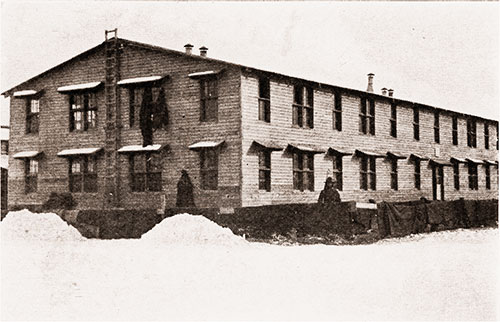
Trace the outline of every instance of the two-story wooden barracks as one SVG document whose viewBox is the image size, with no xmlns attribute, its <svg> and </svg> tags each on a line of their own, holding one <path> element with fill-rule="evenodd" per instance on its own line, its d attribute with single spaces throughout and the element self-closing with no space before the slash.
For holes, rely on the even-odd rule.
<svg viewBox="0 0 500 322">
<path fill-rule="evenodd" d="M 424 197 L 428 199 L 496 199 L 498 195 L 498 122 L 395 98 L 392 91 L 376 94 L 371 88 L 361 91 L 310 81 L 209 58 L 205 47 L 200 48 L 200 55 L 193 53 L 191 44 L 182 52 L 113 37 L 103 43 L 3 93 L 11 98 L 8 207 L 43 204 L 52 192 L 71 192 L 80 209 L 109 207 L 126 208 L 152 208 L 175 207 L 178 181 L 182 170 L 187 170 L 194 187 L 194 200 L 197 207 L 215 207 L 229 211 L 233 208 L 271 204 L 316 202 L 327 176 L 336 177 L 342 200 L 375 201 L 415 200 Z M 153 130 L 147 145 L 143 145 L 146 119 Z"/>
</svg>

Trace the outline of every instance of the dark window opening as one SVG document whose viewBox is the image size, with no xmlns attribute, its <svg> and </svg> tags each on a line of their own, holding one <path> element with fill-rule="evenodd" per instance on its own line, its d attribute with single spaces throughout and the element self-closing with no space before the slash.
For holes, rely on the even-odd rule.
<svg viewBox="0 0 500 322">
<path fill-rule="evenodd" d="M 341 155 L 337 155 L 333 156 L 333 175 L 336 180 L 337 188 L 340 191 L 344 190 L 343 189 L 343 160 Z"/>
<path fill-rule="evenodd" d="M 293 153 L 293 189 L 302 191 L 306 190 L 314 191 L 314 154 L 310 153 L 302 152 L 298 151 L 298 152 Z"/>
<path fill-rule="evenodd" d="M 28 100 L 27 98 L 26 117 L 26 133 L 31 133 L 35 134 L 39 132 L 39 122 L 40 103 L 39 99 L 29 98 Z"/>
<path fill-rule="evenodd" d="M 452 141 L 453 145 L 458 145 L 458 120 L 457 116 L 453 116 L 452 119 Z"/>
<path fill-rule="evenodd" d="M 216 122 L 218 119 L 218 83 L 217 78 L 213 77 L 209 77 L 200 79 L 201 105 L 200 117 L 200 121 L 205 122 Z"/>
<path fill-rule="evenodd" d="M 486 189 L 490 190 L 491 188 L 491 179 L 490 166 L 489 164 L 485 164 L 485 185 Z"/>
<path fill-rule="evenodd" d="M 476 124 L 475 120 L 469 119 L 467 121 L 467 146 L 470 147 L 476 148 L 477 147 L 476 130 Z"/>
<path fill-rule="evenodd" d="M 98 192 L 97 171 L 97 158 L 94 156 L 82 156 L 69 159 L 69 184 L 71 192 Z"/>
<path fill-rule="evenodd" d="M 485 123 L 484 126 L 484 143 L 485 149 L 489 149 L 489 127 L 488 123 Z"/>
<path fill-rule="evenodd" d="M 148 115 L 151 121 L 151 127 L 154 129 L 158 129 L 168 125 L 168 115 L 166 103 L 165 93 L 163 89 L 160 85 L 141 86 L 129 87 L 129 127 L 133 127 L 141 124 L 141 109 L 145 116 Z M 144 99 L 150 100 L 150 102 L 143 102 Z M 147 110 L 143 107 L 147 106 Z"/>
<path fill-rule="evenodd" d="M 390 160 L 391 164 L 391 189 L 394 190 L 398 190 L 398 161 L 395 157 Z"/>
<path fill-rule="evenodd" d="M 70 104 L 70 131 L 85 131 L 89 129 L 97 127 L 97 99 L 96 94 L 92 92 L 93 93 L 87 93 L 71 94 L 69 98 Z"/>
<path fill-rule="evenodd" d="M 455 190 L 460 190 L 460 175 L 459 166 L 460 166 L 458 162 L 455 162 L 453 165 L 453 170 L 454 182 L 454 186 Z"/>
<path fill-rule="evenodd" d="M 414 139 L 416 140 L 420 140 L 420 133 L 419 114 L 419 109 L 418 107 L 414 107 L 413 112 L 413 129 Z"/>
<path fill-rule="evenodd" d="M 130 186 L 132 192 L 157 191 L 162 191 L 162 165 L 161 154 L 157 153 L 138 153 L 136 154 L 131 154 L 129 158 Z"/>
<path fill-rule="evenodd" d="M 200 183 L 201 189 L 206 190 L 218 190 L 218 151 L 215 149 L 201 149 L 200 154 Z"/>
<path fill-rule="evenodd" d="M 294 87 L 293 116 L 293 120 L 292 118 L 293 125 L 296 125 L 300 127 L 314 128 L 314 115 L 313 107 L 314 97 L 313 90 L 311 87 L 296 85 Z"/>
<path fill-rule="evenodd" d="M 474 190 L 478 190 L 478 169 L 477 164 L 473 163 L 469 163 L 468 165 L 469 185 L 469 189 Z"/>
<path fill-rule="evenodd" d="M 376 190 L 376 160 L 374 156 L 365 156 L 367 155 L 361 157 L 360 164 L 360 190 Z"/>
<path fill-rule="evenodd" d="M 420 190 L 421 188 L 421 160 L 417 159 L 415 160 L 414 161 L 414 185 L 417 190 Z"/>
<path fill-rule="evenodd" d="M 265 121 L 266 122 L 270 122 L 270 83 L 269 79 L 265 78 L 261 78 L 260 80 L 259 78 L 259 97 L 258 101 L 259 113 L 259 120 Z"/>
<path fill-rule="evenodd" d="M 434 142 L 436 143 L 440 143 L 440 116 L 439 111 L 435 111 L 434 114 Z"/>
<path fill-rule="evenodd" d="M 25 193 L 32 193 L 37 191 L 37 181 L 39 169 L 39 165 L 37 160 L 31 159 L 29 159 L 25 161 Z"/>
<path fill-rule="evenodd" d="M 391 109 L 390 128 L 390 135 L 395 138 L 397 137 L 397 105 L 394 103 L 391 104 Z"/>
<path fill-rule="evenodd" d="M 3 155 L 8 155 L 9 149 L 9 141 L 5 140 L 1 140 L 0 145 L 1 143 L 1 149 L 0 154 Z"/>
<path fill-rule="evenodd" d="M 375 102 L 373 99 L 361 98 L 360 111 L 359 115 L 360 119 L 359 125 L 359 129 L 361 133 L 366 134 L 375 135 Z"/>
<path fill-rule="evenodd" d="M 333 120 L 333 129 L 335 130 L 342 131 L 342 98 L 341 94 L 337 92 L 337 93 L 334 94 L 334 99 Z"/>
<path fill-rule="evenodd" d="M 271 151 L 269 150 L 263 150 L 259 151 L 259 190 L 271 191 Z"/>
</svg>

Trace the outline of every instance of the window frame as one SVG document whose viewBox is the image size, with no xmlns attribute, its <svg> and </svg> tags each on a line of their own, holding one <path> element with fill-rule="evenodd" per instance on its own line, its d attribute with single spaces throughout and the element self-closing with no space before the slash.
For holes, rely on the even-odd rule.
<svg viewBox="0 0 500 322">
<path fill-rule="evenodd" d="M 314 128 L 314 90 L 311 86 L 301 85 L 294 85 L 293 90 L 292 118 L 292 125 L 297 126 L 301 128 Z"/>
<path fill-rule="evenodd" d="M 302 192 L 306 190 L 314 191 L 314 154 L 315 153 L 297 150 L 292 153 L 293 155 L 293 167 L 293 189 L 298 190 Z"/>
<path fill-rule="evenodd" d="M 144 152 L 142 153 L 131 153 L 129 156 L 129 189 L 133 192 L 159 192 L 163 191 L 162 173 L 163 167 L 163 161 L 160 152 Z M 137 171 L 137 162 L 143 162 L 141 165 L 141 171 Z M 156 171 L 153 171 L 155 164 L 156 166 Z"/>
<path fill-rule="evenodd" d="M 342 131 L 342 94 L 339 92 L 334 92 L 334 104 L 332 114 L 332 119 L 333 117 L 332 123 L 333 129 L 338 131 Z"/>
<path fill-rule="evenodd" d="M 458 117 L 454 115 L 453 117 L 452 115 L 452 144 L 454 145 L 458 145 Z"/>
<path fill-rule="evenodd" d="M 391 137 L 397 138 L 397 104 L 394 102 L 391 103 L 391 108 L 390 127 L 390 133 Z"/>
<path fill-rule="evenodd" d="M 485 187 L 487 190 L 491 190 L 491 169 L 490 164 L 486 163 L 485 165 L 484 163 L 485 169 Z"/>
<path fill-rule="evenodd" d="M 376 191 L 376 160 L 375 156 L 362 155 L 360 158 L 360 190 L 371 191 Z"/>
<path fill-rule="evenodd" d="M 490 139 L 489 132 L 489 126 L 487 122 L 485 122 L 484 125 L 484 146 L 486 150 L 489 150 L 489 141 L 490 143 L 489 137 Z"/>
<path fill-rule="evenodd" d="M 259 186 L 259 190 L 270 192 L 271 190 L 271 152 L 273 152 L 269 149 L 261 149 L 258 153 L 258 161 L 259 169 L 258 174 Z"/>
<path fill-rule="evenodd" d="M 9 151 L 9 141 L 7 140 L 0 140 L 0 155 L 8 155 Z"/>
<path fill-rule="evenodd" d="M 25 134 L 39 134 L 40 118 L 40 98 L 31 96 L 26 99 L 26 125 Z M 36 106 L 35 111 L 33 110 Z"/>
<path fill-rule="evenodd" d="M 200 164 L 200 189 L 207 191 L 213 191 L 218 190 L 219 161 L 219 150 L 216 148 L 203 148 L 199 150 Z M 209 156 L 213 158 L 213 160 L 208 160 Z"/>
<path fill-rule="evenodd" d="M 453 170 L 454 188 L 457 191 L 461 190 L 460 189 L 460 163 L 458 162 L 454 162 L 453 165 Z"/>
<path fill-rule="evenodd" d="M 271 97 L 270 96 L 271 92 L 270 83 L 270 78 L 260 77 L 258 83 L 259 81 L 258 88 L 259 92 L 258 103 L 258 120 L 263 121 L 267 123 L 271 123 L 271 110 L 270 101 Z"/>
<path fill-rule="evenodd" d="M 421 159 L 415 159 L 414 162 L 414 188 L 418 190 L 421 190 Z"/>
<path fill-rule="evenodd" d="M 333 171 L 333 176 L 335 177 L 337 185 L 337 190 L 342 191 L 343 189 L 343 155 L 338 154 L 340 155 L 333 155 L 332 157 Z"/>
<path fill-rule="evenodd" d="M 413 108 L 413 136 L 414 140 L 419 141 L 420 139 L 420 112 L 419 107 L 415 106 Z"/>
<path fill-rule="evenodd" d="M 96 193 L 99 191 L 98 182 L 98 163 L 96 155 L 78 155 L 68 159 L 69 167 L 68 173 L 69 183 L 69 191 L 72 193 Z M 79 171 L 76 175 L 72 167 L 77 164 L 79 165 Z M 89 172 L 89 167 L 91 169 Z"/>
<path fill-rule="evenodd" d="M 396 158 L 392 158 L 390 159 L 391 171 L 390 175 L 391 177 L 391 189 L 395 191 L 399 190 L 398 189 L 398 159 Z"/>
<path fill-rule="evenodd" d="M 469 118 L 467 121 L 467 146 L 472 148 L 476 148 L 477 146 L 477 123 L 475 119 Z"/>
<path fill-rule="evenodd" d="M 27 158 L 29 159 L 25 159 L 25 171 L 24 175 L 25 187 L 25 194 L 34 193 L 38 192 L 38 183 L 39 165 L 39 161 L 35 159 L 31 158 Z"/>
<path fill-rule="evenodd" d="M 374 98 L 362 97 L 360 98 L 359 119 L 359 133 L 366 135 L 375 135 L 375 112 L 376 106 Z"/>
<path fill-rule="evenodd" d="M 469 185 L 469 189 L 472 190 L 478 190 L 478 165 L 474 163 L 470 162 L 468 164 L 468 171 Z"/>
<path fill-rule="evenodd" d="M 96 91 L 80 91 L 76 92 L 69 93 L 69 126 L 70 132 L 83 132 L 91 130 L 97 129 L 98 125 L 98 100 Z M 77 122 L 75 116 L 78 112 L 81 115 L 78 124 L 81 124 L 81 128 L 76 127 Z M 76 100 L 81 100 L 81 106 L 76 104 Z M 88 120 L 90 115 L 94 115 L 91 119 L 92 121 Z M 73 106 L 78 106 L 77 108 L 73 108 Z"/>
<path fill-rule="evenodd" d="M 436 110 L 435 112 L 434 110 L 434 143 L 440 143 L 440 112 Z"/>
<path fill-rule="evenodd" d="M 200 77 L 199 81 L 200 87 L 200 122 L 212 122 L 217 123 L 218 121 L 219 107 L 218 109 L 219 87 L 219 80 L 217 75 L 207 75 L 209 76 Z M 210 111 L 211 106 L 215 110 Z M 209 115 L 210 113 L 214 115 Z"/>
</svg>

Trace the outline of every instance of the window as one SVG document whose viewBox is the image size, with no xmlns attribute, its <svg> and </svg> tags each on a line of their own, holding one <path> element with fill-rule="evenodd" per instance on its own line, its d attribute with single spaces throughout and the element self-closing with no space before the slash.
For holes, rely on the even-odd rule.
<svg viewBox="0 0 500 322">
<path fill-rule="evenodd" d="M 135 154 L 131 154 L 129 158 L 130 185 L 131 191 L 135 192 L 154 191 L 162 191 L 162 168 L 161 155 L 158 153 L 137 153 Z"/>
<path fill-rule="evenodd" d="M 453 116 L 452 119 L 452 141 L 453 145 L 458 145 L 458 120 L 457 116 Z"/>
<path fill-rule="evenodd" d="M 155 114 L 157 114 L 161 117 L 166 115 L 159 115 L 163 110 L 164 114 L 165 114 L 166 107 L 164 102 L 165 98 L 164 93 L 162 93 L 163 89 L 161 86 L 147 86 L 143 87 L 135 86 L 129 88 L 129 126 L 133 127 L 140 124 L 140 119 L 141 106 L 143 103 L 143 98 L 147 96 L 151 99 L 151 103 L 156 106 L 160 108 L 162 111 L 158 111 L 152 109 L 148 112 L 152 114 L 151 115 L 152 124 L 154 128 L 158 128 L 168 123 L 168 120 L 164 119 L 155 118 Z M 147 95 L 144 94 L 148 91 Z"/>
<path fill-rule="evenodd" d="M 313 128 L 314 123 L 313 116 L 313 100 L 314 102 L 313 93 L 313 89 L 310 87 L 295 85 L 294 87 L 293 120 L 293 125 L 296 125 L 300 127 L 306 127 Z"/>
<path fill-rule="evenodd" d="M 342 97 L 340 93 L 337 91 L 334 95 L 334 99 L 333 120 L 333 129 L 335 130 L 342 131 Z"/>
<path fill-rule="evenodd" d="M 477 164 L 470 162 L 468 164 L 469 185 L 469 189 L 474 190 L 478 190 L 478 169 Z"/>
<path fill-rule="evenodd" d="M 260 80 L 259 78 L 259 97 L 258 101 L 259 113 L 259 120 L 261 120 L 269 123 L 270 121 L 270 83 L 269 79 L 265 78 L 261 78 Z"/>
<path fill-rule="evenodd" d="M 376 190 L 376 160 L 374 156 L 369 156 L 365 155 L 361 157 L 360 168 L 360 189 L 365 190 L 371 189 L 372 190 Z"/>
<path fill-rule="evenodd" d="M 201 189 L 206 190 L 217 190 L 218 186 L 218 153 L 216 149 L 210 149 L 200 149 L 200 173 Z"/>
<path fill-rule="evenodd" d="M 39 110 L 40 106 L 39 99 L 38 99 L 31 98 L 27 99 L 27 105 L 26 112 L 27 110 L 26 119 L 26 133 L 34 133 L 34 134 L 38 133 L 39 129 Z"/>
<path fill-rule="evenodd" d="M 485 123 L 484 126 L 484 141 L 485 149 L 489 149 L 489 127 L 488 123 Z"/>
<path fill-rule="evenodd" d="M 27 159 L 25 162 L 25 193 L 29 193 L 36 192 L 37 190 L 37 181 L 39 169 L 38 161 L 33 159 Z"/>
<path fill-rule="evenodd" d="M 396 103 L 392 103 L 391 105 L 391 109 L 390 128 L 390 135 L 395 138 L 397 137 L 397 107 Z"/>
<path fill-rule="evenodd" d="M 415 106 L 413 110 L 413 127 L 414 139 L 416 140 L 420 140 L 420 135 L 419 116 L 419 108 Z"/>
<path fill-rule="evenodd" d="M 476 135 L 476 123 L 474 120 L 470 119 L 468 119 L 467 122 L 467 146 L 476 148 L 475 147 L 477 146 Z"/>
<path fill-rule="evenodd" d="M 496 149 L 499 150 L 499 126 L 497 122 L 496 127 Z"/>
<path fill-rule="evenodd" d="M 97 160 L 95 156 L 82 156 L 78 157 L 69 159 L 70 166 L 69 171 L 69 183 L 71 192 L 98 192 L 97 175 Z"/>
<path fill-rule="evenodd" d="M 259 190 L 271 191 L 271 151 L 267 149 L 266 149 L 259 151 Z"/>
<path fill-rule="evenodd" d="M 487 190 L 491 189 L 491 179 L 490 166 L 489 164 L 485 164 L 485 186 Z"/>
<path fill-rule="evenodd" d="M 414 185 L 417 190 L 420 190 L 421 188 L 421 160 L 419 159 L 415 159 L 414 162 Z"/>
<path fill-rule="evenodd" d="M 458 162 L 454 162 L 453 165 L 454 184 L 455 191 L 456 190 L 460 190 L 460 179 L 459 164 Z"/>
<path fill-rule="evenodd" d="M 201 103 L 200 121 L 205 122 L 216 122 L 218 119 L 218 82 L 216 77 L 209 77 L 200 79 Z"/>
<path fill-rule="evenodd" d="M 97 101 L 95 93 L 79 93 L 77 94 L 71 94 L 69 100 L 70 98 L 70 131 L 85 131 L 91 128 L 97 128 Z"/>
<path fill-rule="evenodd" d="M 0 154 L 3 155 L 7 155 L 9 150 L 9 141 L 5 140 L 1 140 L 1 149 Z"/>
<path fill-rule="evenodd" d="M 398 190 L 398 162 L 397 158 L 392 158 L 391 160 L 390 158 L 391 168 L 391 189 L 394 190 Z"/>
<path fill-rule="evenodd" d="M 361 133 L 366 134 L 375 135 L 375 103 L 373 99 L 361 98 L 360 111 L 359 115 L 360 119 L 359 128 Z"/>
<path fill-rule="evenodd" d="M 440 121 L 439 117 L 440 117 L 439 111 L 435 111 L 434 114 L 434 142 L 436 143 L 440 143 Z"/>
<path fill-rule="evenodd" d="M 343 190 L 343 162 L 342 155 L 336 155 L 334 156 L 333 157 L 333 174 L 336 180 L 338 190 L 341 191 Z"/>
<path fill-rule="evenodd" d="M 294 189 L 302 191 L 306 190 L 314 191 L 314 154 L 298 151 L 293 154 L 293 185 Z"/>
</svg>

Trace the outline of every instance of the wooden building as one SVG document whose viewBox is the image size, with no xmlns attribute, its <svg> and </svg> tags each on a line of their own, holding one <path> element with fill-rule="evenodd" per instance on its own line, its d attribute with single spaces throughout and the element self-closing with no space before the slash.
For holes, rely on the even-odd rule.
<svg viewBox="0 0 500 322">
<path fill-rule="evenodd" d="M 187 170 L 194 187 L 194 201 L 197 207 L 215 207 L 227 211 L 239 207 L 286 203 L 315 203 L 327 176 L 335 176 L 343 200 L 367 201 L 433 199 L 490 199 L 498 196 L 498 122 L 396 98 L 391 91 L 379 95 L 371 89 L 361 91 L 288 76 L 209 58 L 205 47 L 200 48 L 200 54 L 193 53 L 191 44 L 186 45 L 185 51 L 177 51 L 119 38 L 115 34 L 99 45 L 3 93 L 11 98 L 9 170 L 9 206 L 39 205 L 45 202 L 51 192 L 71 192 L 81 208 L 154 208 L 175 207 L 178 183 L 182 170 Z M 144 131 L 146 122 L 152 131 Z"/>
</svg>

